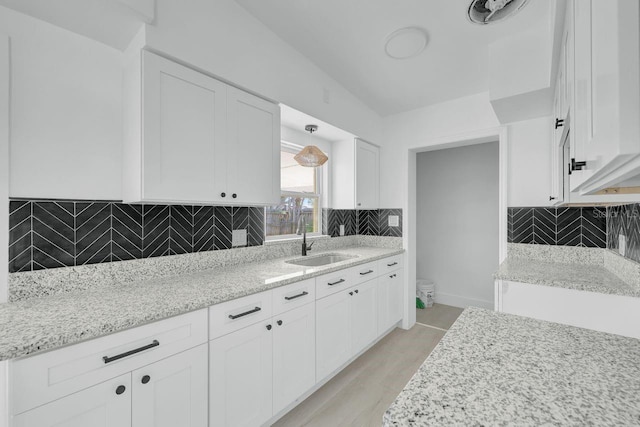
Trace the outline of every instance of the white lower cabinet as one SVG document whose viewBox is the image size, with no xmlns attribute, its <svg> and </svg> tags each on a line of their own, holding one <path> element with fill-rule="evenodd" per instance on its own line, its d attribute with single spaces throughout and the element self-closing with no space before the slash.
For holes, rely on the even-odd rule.
<svg viewBox="0 0 640 427">
<path fill-rule="evenodd" d="M 351 334 L 349 326 L 350 322 L 351 298 L 348 289 L 316 301 L 316 376 L 319 381 L 334 371 L 349 359 L 351 354 Z"/>
<path fill-rule="evenodd" d="M 144 367 L 132 373 L 133 388 L 132 405 L 132 427 L 206 427 L 208 415 L 208 353 L 207 344 L 203 344 L 197 347 Z"/>
<path fill-rule="evenodd" d="M 54 401 L 14 417 L 12 421 L 12 427 L 86 427 L 90 426 L 113 427 L 126 427 L 131 426 L 131 374 L 126 374 Z"/>
<path fill-rule="evenodd" d="M 377 338 L 378 311 L 377 288 L 378 279 L 373 279 L 355 287 L 351 296 L 350 326 L 351 340 L 351 356 L 358 353 Z"/>
<path fill-rule="evenodd" d="M 208 408 L 207 360 L 207 344 L 202 345 L 151 364 L 133 372 L 123 375 L 41 406 L 14 417 L 13 427 L 86 427 L 90 426 L 119 427 L 172 427 L 176 426 L 191 427 L 205 427 L 207 423 Z"/>
<path fill-rule="evenodd" d="M 210 341 L 209 353 L 210 361 L 209 381 L 210 403 L 210 418 L 209 423 L 210 427 L 229 426 L 260 426 L 272 416 L 272 386 L 273 358 L 272 351 L 273 345 L 271 320 L 269 319 Z"/>
<path fill-rule="evenodd" d="M 315 362 L 315 304 L 311 303 L 274 317 L 273 334 L 273 414 L 277 414 L 315 385 L 316 381 Z"/>
<path fill-rule="evenodd" d="M 316 356 L 317 362 L 316 373 L 317 379 L 321 380 L 333 372 L 372 342 L 378 337 L 377 329 L 378 321 L 377 278 L 316 301 Z"/>
<path fill-rule="evenodd" d="M 402 270 L 397 270 L 378 277 L 378 335 L 384 333 L 402 319 L 403 309 L 402 303 L 404 294 L 403 289 Z"/>
<path fill-rule="evenodd" d="M 210 341 L 210 426 L 259 426 L 292 403 L 315 385 L 315 303 L 311 302 L 300 307 L 275 315 L 271 318 Z"/>
</svg>

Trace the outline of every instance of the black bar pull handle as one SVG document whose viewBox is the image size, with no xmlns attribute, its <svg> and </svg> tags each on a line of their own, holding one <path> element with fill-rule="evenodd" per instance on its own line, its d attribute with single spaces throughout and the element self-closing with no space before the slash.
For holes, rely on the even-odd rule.
<svg viewBox="0 0 640 427">
<path fill-rule="evenodd" d="M 308 292 L 304 291 L 302 293 L 292 296 L 288 296 L 284 297 L 286 301 L 287 300 L 291 300 L 304 296 L 308 295 Z"/>
<path fill-rule="evenodd" d="M 345 282 L 345 279 L 341 279 L 337 281 L 332 283 L 330 282 L 327 284 L 330 286 L 332 286 Z"/>
<path fill-rule="evenodd" d="M 261 309 L 260 307 L 256 307 L 253 309 L 239 314 L 233 315 L 229 315 L 228 317 L 233 320 L 262 310 Z"/>
<path fill-rule="evenodd" d="M 398 262 L 394 262 L 386 265 L 389 267 L 390 267 L 394 266 L 398 264 Z"/>
<path fill-rule="evenodd" d="M 369 270 L 365 272 L 360 272 L 360 275 L 366 275 L 374 272 L 372 271 L 374 270 Z"/>
<path fill-rule="evenodd" d="M 122 353 L 112 357 L 107 356 L 103 356 L 104 363 L 106 364 L 132 355 L 152 348 L 156 347 L 160 345 L 159 341 L 153 340 L 154 341 L 150 344 Z"/>
</svg>

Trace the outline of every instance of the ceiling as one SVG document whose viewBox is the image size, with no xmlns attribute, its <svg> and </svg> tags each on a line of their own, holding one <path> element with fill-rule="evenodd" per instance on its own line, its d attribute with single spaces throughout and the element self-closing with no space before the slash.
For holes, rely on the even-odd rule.
<svg viewBox="0 0 640 427">
<path fill-rule="evenodd" d="M 548 28 L 552 10 L 551 0 L 532 0 L 518 14 L 503 22 L 482 26 L 470 23 L 466 15 L 470 0 L 347 0 L 235 0 L 246 10 L 335 79 L 380 115 L 384 116 L 486 91 L 488 90 L 488 45 L 494 41 L 538 25 Z M 407 26 L 416 26 L 425 29 L 429 36 L 429 44 L 423 52 L 414 58 L 402 60 L 391 59 L 384 53 L 384 40 L 390 33 Z"/>
<path fill-rule="evenodd" d="M 314 124 L 318 126 L 318 130 L 313 133 L 313 137 L 322 139 L 328 142 L 343 141 L 354 139 L 354 135 L 341 129 L 315 118 L 307 114 L 283 104 L 281 104 L 281 125 L 300 132 L 306 132 L 304 128 L 308 124 Z"/>
<path fill-rule="evenodd" d="M 136 0 L 0 0 L 0 5 L 17 11 L 90 38 L 123 51 L 131 40 L 140 29 L 142 24 L 152 19 L 130 4 L 135 4 Z M 141 5 L 145 2 L 138 0 Z"/>
</svg>

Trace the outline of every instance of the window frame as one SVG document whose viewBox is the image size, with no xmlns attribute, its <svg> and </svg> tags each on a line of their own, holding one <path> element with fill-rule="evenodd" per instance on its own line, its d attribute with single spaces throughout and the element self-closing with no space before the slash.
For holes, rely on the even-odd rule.
<svg viewBox="0 0 640 427">
<path fill-rule="evenodd" d="M 315 176 L 315 193 L 304 192 L 282 191 L 280 193 L 280 197 L 292 197 L 313 198 L 317 198 L 318 201 L 317 216 L 316 220 L 318 225 L 318 231 L 307 233 L 307 237 L 318 237 L 322 236 L 322 215 L 323 172 L 321 167 L 314 168 Z M 266 234 L 267 216 L 267 209 L 264 210 L 265 220 L 265 242 L 284 240 L 301 239 L 300 235 L 295 234 L 272 235 L 270 236 Z M 282 140 L 281 143 L 281 151 L 296 154 L 301 151 L 304 147 L 297 144 Z"/>
</svg>

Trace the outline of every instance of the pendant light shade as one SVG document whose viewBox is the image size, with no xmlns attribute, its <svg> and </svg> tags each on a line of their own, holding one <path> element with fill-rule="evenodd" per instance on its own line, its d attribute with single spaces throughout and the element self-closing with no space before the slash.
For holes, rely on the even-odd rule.
<svg viewBox="0 0 640 427">
<path fill-rule="evenodd" d="M 310 167 L 318 167 L 323 165 L 328 159 L 328 158 L 318 147 L 313 145 L 310 145 L 303 148 L 294 158 L 301 166 Z"/>
<path fill-rule="evenodd" d="M 299 153 L 294 156 L 294 158 L 301 166 L 308 167 L 318 167 L 322 165 L 327 162 L 328 158 L 317 146 L 313 145 L 308 145 L 302 149 Z M 304 129 L 311 134 L 318 129 L 317 125 L 306 125 Z"/>
</svg>

